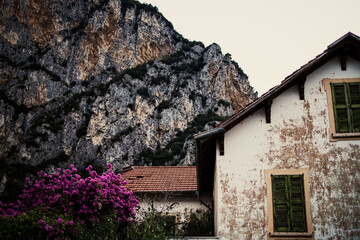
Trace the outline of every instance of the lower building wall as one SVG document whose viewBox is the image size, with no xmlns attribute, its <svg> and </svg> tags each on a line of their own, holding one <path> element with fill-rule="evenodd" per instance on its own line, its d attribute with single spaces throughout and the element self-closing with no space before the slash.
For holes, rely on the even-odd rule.
<svg viewBox="0 0 360 240">
<path fill-rule="evenodd" d="M 338 167 L 330 167 L 334 164 L 334 160 L 332 156 L 327 156 L 329 166 L 316 162 L 309 164 L 310 180 L 309 186 L 310 204 L 310 215 L 314 231 L 313 235 L 313 239 L 360 239 L 360 187 L 359 164 L 357 163 L 357 167 L 352 168 L 348 166 L 349 162 L 345 164 L 339 164 Z M 219 189 L 217 199 L 215 206 L 217 216 L 215 217 L 216 235 L 222 239 L 269 239 L 268 227 L 268 216 L 269 212 L 267 198 L 267 186 L 265 183 L 264 170 L 257 170 L 249 168 L 243 168 L 244 172 L 241 176 L 234 173 L 229 173 L 222 168 L 218 168 L 219 176 L 218 181 Z M 278 162 L 282 166 L 277 169 L 293 169 L 284 163 Z M 359 153 L 360 149 L 358 148 L 353 150 L 352 155 L 356 155 L 360 158 Z M 348 159 L 354 163 L 349 153 Z M 298 168 L 302 170 L 302 166 Z"/>
<path fill-rule="evenodd" d="M 211 197 L 206 197 L 202 199 L 203 203 L 199 200 L 196 194 L 190 194 L 182 195 L 170 193 L 160 193 L 156 194 L 136 194 L 137 198 L 139 201 L 139 206 L 137 210 L 137 218 L 143 218 L 148 209 L 153 207 L 153 209 L 164 214 L 178 214 L 180 223 L 185 221 L 191 213 L 195 212 L 197 209 L 208 210 L 208 207 L 211 207 Z"/>
</svg>

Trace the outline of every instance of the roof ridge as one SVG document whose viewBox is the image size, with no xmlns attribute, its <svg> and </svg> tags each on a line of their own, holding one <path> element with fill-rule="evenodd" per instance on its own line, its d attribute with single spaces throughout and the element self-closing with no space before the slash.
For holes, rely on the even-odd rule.
<svg viewBox="0 0 360 240">
<path fill-rule="evenodd" d="M 317 65 L 322 63 L 326 57 L 330 57 L 332 53 L 339 49 L 336 48 L 341 47 L 345 40 L 351 39 L 357 41 L 358 45 L 360 41 L 360 37 L 355 34 L 348 32 L 337 40 L 331 44 L 321 53 L 317 55 L 312 59 L 288 76 L 277 85 L 271 88 L 266 92 L 243 108 L 236 112 L 228 118 L 222 122 L 214 128 L 210 130 L 198 133 L 194 137 L 197 141 L 222 134 L 230 129 L 249 115 L 253 112 L 258 108 L 264 105 L 268 99 L 275 97 L 282 91 L 288 87 L 300 77 L 308 75 L 312 69 L 316 68 L 316 64 Z M 356 53 L 360 55 L 360 51 Z"/>
</svg>

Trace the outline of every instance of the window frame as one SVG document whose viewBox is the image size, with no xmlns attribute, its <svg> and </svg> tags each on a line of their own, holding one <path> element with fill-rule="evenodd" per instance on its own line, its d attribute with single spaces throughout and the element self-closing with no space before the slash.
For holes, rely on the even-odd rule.
<svg viewBox="0 0 360 240">
<path fill-rule="evenodd" d="M 174 232 L 176 237 L 179 233 L 180 216 L 180 213 L 178 212 L 166 212 L 161 214 L 165 221 L 166 221 L 166 218 L 170 217 L 174 217 L 175 219 L 174 227 L 175 232 Z"/>
<path fill-rule="evenodd" d="M 329 126 L 330 124 L 329 133 L 330 141 L 349 140 L 360 140 L 360 132 L 338 133 L 336 131 L 336 127 L 334 111 L 333 97 L 332 93 L 331 84 L 352 83 L 360 83 L 360 78 L 351 78 L 335 79 L 331 79 L 328 78 L 324 79 L 324 87 L 326 94 L 328 111 L 329 119 Z"/>
<path fill-rule="evenodd" d="M 303 169 L 277 169 L 265 170 L 264 174 L 265 176 L 265 180 L 267 192 L 266 196 L 267 204 L 268 221 L 267 222 L 267 235 L 268 239 L 276 239 L 280 237 L 290 237 L 295 239 L 299 238 L 304 239 L 304 238 L 309 239 L 313 239 L 313 234 L 314 230 L 313 228 L 310 207 L 309 184 L 309 171 L 308 167 Z M 273 199 L 273 195 L 272 182 L 271 175 L 303 175 L 303 180 L 305 203 L 306 220 L 307 232 L 274 232 L 274 220 Z"/>
</svg>

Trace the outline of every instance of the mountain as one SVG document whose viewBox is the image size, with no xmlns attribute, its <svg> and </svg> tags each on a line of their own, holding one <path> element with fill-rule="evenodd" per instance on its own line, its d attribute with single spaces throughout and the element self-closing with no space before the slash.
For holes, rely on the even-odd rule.
<svg viewBox="0 0 360 240">
<path fill-rule="evenodd" d="M 58 167 L 68 167 L 71 162 L 80 168 L 90 164 L 100 167 L 109 161 L 116 168 L 132 165 L 190 165 L 194 163 L 194 147 L 193 134 L 208 129 L 254 100 L 258 96 L 250 85 L 247 76 L 229 54 L 224 55 L 217 43 L 206 47 L 200 42 L 187 40 L 174 30 L 173 26 L 155 7 L 132 0 L 56 1 L 44 0 L 2 0 L 0 6 L 0 192 L 8 192 L 20 185 L 24 178 L 42 169 L 52 170 Z"/>
</svg>

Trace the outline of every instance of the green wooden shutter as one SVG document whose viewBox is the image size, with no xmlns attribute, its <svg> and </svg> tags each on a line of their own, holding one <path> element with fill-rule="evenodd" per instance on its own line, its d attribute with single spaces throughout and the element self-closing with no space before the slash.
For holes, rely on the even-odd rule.
<svg viewBox="0 0 360 240">
<path fill-rule="evenodd" d="M 350 98 L 349 97 L 350 106 L 351 126 L 352 127 L 351 132 L 360 132 L 360 83 L 356 82 L 358 83 L 349 83 L 348 86 Z"/>
<path fill-rule="evenodd" d="M 306 220 L 305 201 L 303 179 L 303 175 L 272 175 L 273 212 L 274 226 L 274 232 L 307 232 Z"/>
<path fill-rule="evenodd" d="M 166 226 L 165 231 L 167 236 L 171 236 L 175 235 L 176 221 L 176 216 L 168 215 L 166 216 L 165 217 L 165 222 Z"/>
<path fill-rule="evenodd" d="M 277 232 L 289 232 L 290 230 L 290 214 L 288 202 L 290 201 L 288 199 L 286 175 L 273 175 L 272 177 L 273 205 L 274 231 Z"/>
<path fill-rule="evenodd" d="M 360 82 L 352 82 L 350 83 L 335 83 L 331 84 L 333 103 L 335 123 L 336 132 L 341 133 L 360 132 Z"/>
<path fill-rule="evenodd" d="M 291 230 L 294 232 L 306 232 L 307 230 L 306 218 L 305 203 L 304 188 L 303 179 L 303 175 L 289 175 L 288 178 L 289 187 L 290 207 Z"/>
<path fill-rule="evenodd" d="M 348 109 L 346 85 L 343 83 L 333 83 L 332 85 L 331 83 L 333 101 L 333 105 L 335 122 L 336 132 L 341 133 L 343 133 L 350 132 L 349 123 L 350 119 L 349 118 Z"/>
</svg>

